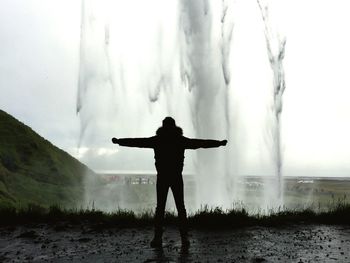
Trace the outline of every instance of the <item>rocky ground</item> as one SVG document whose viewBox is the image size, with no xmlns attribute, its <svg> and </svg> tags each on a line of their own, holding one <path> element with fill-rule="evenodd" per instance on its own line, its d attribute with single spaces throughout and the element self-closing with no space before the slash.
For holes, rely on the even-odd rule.
<svg viewBox="0 0 350 263">
<path fill-rule="evenodd" d="M 148 242 L 152 237 L 152 228 L 102 228 L 97 225 L 87 225 L 75 226 L 63 223 L 55 226 L 43 225 L 0 227 L 0 262 L 350 262 L 350 226 L 301 225 L 285 226 L 280 228 L 264 227 L 251 227 L 239 229 L 213 231 L 191 230 L 191 246 L 187 251 L 182 249 L 177 230 L 172 227 L 167 227 L 164 236 L 163 249 L 151 249 Z"/>
</svg>

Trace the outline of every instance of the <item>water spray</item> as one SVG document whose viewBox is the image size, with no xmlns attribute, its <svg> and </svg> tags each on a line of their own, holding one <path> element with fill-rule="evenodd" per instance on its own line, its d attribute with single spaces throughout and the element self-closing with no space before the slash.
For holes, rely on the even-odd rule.
<svg viewBox="0 0 350 263">
<path fill-rule="evenodd" d="M 281 117 L 283 102 L 283 94 L 286 88 L 285 81 L 285 77 L 283 65 L 283 61 L 285 53 L 286 38 L 280 35 L 280 32 L 273 30 L 271 21 L 270 20 L 270 12 L 269 5 L 263 0 L 257 0 L 261 13 L 264 24 L 264 29 L 267 51 L 270 64 L 273 74 L 273 104 L 271 109 L 274 116 L 274 124 L 272 127 L 272 136 L 274 148 L 274 157 L 277 181 L 277 196 L 282 206 L 283 192 L 283 178 L 282 171 L 283 161 L 281 147 Z"/>
</svg>

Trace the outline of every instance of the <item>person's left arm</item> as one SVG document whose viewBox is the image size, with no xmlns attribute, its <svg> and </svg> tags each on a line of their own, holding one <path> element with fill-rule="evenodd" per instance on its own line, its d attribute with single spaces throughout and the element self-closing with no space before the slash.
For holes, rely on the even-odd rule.
<svg viewBox="0 0 350 263">
<path fill-rule="evenodd" d="M 202 139 L 195 139 L 185 138 L 185 149 L 189 149 L 208 148 L 213 148 L 221 146 L 225 146 L 227 144 L 227 140 L 223 140 L 219 141 L 220 140 Z"/>
</svg>

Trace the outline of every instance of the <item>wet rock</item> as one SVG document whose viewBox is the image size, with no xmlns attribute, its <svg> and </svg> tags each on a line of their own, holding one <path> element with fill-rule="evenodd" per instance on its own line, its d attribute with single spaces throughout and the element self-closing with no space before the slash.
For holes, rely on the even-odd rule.
<svg viewBox="0 0 350 263">
<path fill-rule="evenodd" d="M 67 227 L 66 226 L 61 224 L 62 225 L 57 225 L 53 227 L 54 231 L 59 232 L 68 230 L 67 229 Z"/>
<path fill-rule="evenodd" d="M 88 238 L 82 237 L 84 238 L 80 238 L 76 241 L 84 243 L 89 242 L 93 239 L 89 238 Z"/>
<path fill-rule="evenodd" d="M 24 232 L 17 236 L 17 238 L 27 238 L 34 239 L 38 237 L 39 236 L 36 232 L 32 230 L 33 231 L 28 231 Z"/>
<path fill-rule="evenodd" d="M 6 262 L 4 261 L 8 260 L 8 258 L 2 255 L 0 255 L 0 262 Z"/>
<path fill-rule="evenodd" d="M 267 260 L 261 257 L 256 257 L 258 258 L 255 258 L 251 261 L 257 263 L 263 262 L 267 262 L 265 261 Z"/>
</svg>

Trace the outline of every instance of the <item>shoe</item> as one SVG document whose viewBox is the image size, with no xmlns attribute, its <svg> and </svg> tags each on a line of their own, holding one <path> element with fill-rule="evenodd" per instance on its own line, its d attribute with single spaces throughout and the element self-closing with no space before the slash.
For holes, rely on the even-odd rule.
<svg viewBox="0 0 350 263">
<path fill-rule="evenodd" d="M 190 247 L 190 242 L 188 238 L 188 236 L 182 236 L 181 239 L 182 244 L 182 248 L 186 248 L 186 249 Z"/>
<path fill-rule="evenodd" d="M 152 241 L 150 243 L 151 248 L 158 248 L 162 247 L 162 238 L 160 238 L 154 237 Z"/>
</svg>

